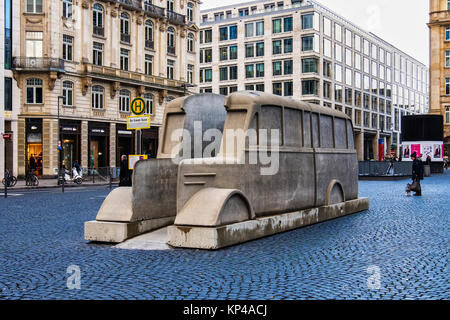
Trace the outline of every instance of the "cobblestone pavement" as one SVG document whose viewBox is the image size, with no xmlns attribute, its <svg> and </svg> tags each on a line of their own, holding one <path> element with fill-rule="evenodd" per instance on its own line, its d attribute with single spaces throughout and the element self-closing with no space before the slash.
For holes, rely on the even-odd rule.
<svg viewBox="0 0 450 320">
<path fill-rule="evenodd" d="M 96 213 L 109 190 L 102 188 L 70 191 L 64 194 L 56 192 L 33 192 L 0 199 L 0 299 L 268 299 L 450 299 L 449 242 L 450 174 L 427 178 L 423 184 L 423 198 L 407 197 L 403 193 L 407 181 L 381 182 L 364 181 L 360 183 L 360 195 L 371 197 L 371 207 L 369 211 L 214 252 L 193 250 L 141 251 L 120 250 L 107 245 L 90 244 L 83 240 L 83 222 L 95 219 Z M 67 267 L 77 264 L 81 270 L 81 290 L 67 290 Z M 373 289 L 373 273 L 380 270 L 380 290 Z"/>
</svg>

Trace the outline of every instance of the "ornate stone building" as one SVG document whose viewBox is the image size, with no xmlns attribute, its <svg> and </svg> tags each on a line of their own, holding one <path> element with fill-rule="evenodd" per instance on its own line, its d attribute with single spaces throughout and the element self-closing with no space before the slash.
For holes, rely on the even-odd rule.
<svg viewBox="0 0 450 320">
<path fill-rule="evenodd" d="M 147 113 L 152 115 L 152 128 L 143 132 L 142 151 L 155 158 L 158 141 L 158 129 L 161 125 L 164 108 L 167 102 L 186 93 L 188 88 L 199 80 L 195 67 L 197 60 L 196 42 L 198 30 L 200 0 L 155 0 L 151 1 L 129 0 L 20 0 L 20 48 L 14 53 L 13 64 L 14 77 L 21 92 L 17 136 L 18 175 L 23 175 L 30 166 L 35 166 L 38 174 L 44 176 L 54 176 L 58 167 L 58 108 L 60 116 L 60 128 L 63 151 L 63 164 L 69 169 L 77 160 L 83 168 L 119 167 L 120 155 L 135 153 L 134 133 L 126 129 L 126 118 L 130 116 L 129 103 L 136 97 L 143 97 L 148 103 Z"/>
<path fill-rule="evenodd" d="M 450 151 L 450 1 L 446 0 L 430 0 L 430 21 L 428 25 L 430 29 L 430 114 L 442 114 L 444 118 L 444 155 L 449 155 Z"/>
</svg>

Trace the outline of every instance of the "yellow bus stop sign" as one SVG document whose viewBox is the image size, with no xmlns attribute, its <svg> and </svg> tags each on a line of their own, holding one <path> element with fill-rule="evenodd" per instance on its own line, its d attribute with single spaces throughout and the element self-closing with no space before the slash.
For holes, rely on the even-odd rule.
<svg viewBox="0 0 450 320">
<path fill-rule="evenodd" d="M 146 104 L 145 100 L 139 97 L 137 97 L 131 102 L 130 109 L 133 114 L 137 116 L 144 114 L 146 109 Z"/>
</svg>

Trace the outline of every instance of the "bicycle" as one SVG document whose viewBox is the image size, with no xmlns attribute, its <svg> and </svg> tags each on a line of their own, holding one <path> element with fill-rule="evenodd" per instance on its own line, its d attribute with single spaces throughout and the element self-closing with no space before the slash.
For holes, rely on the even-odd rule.
<svg viewBox="0 0 450 320">
<path fill-rule="evenodd" d="M 5 182 L 8 188 L 13 187 L 17 184 L 17 179 L 16 177 L 11 175 L 10 171 L 7 168 L 5 171 L 5 176 L 2 180 L 2 184 L 5 185 Z"/>
<path fill-rule="evenodd" d="M 33 170 L 30 170 L 27 175 L 26 178 L 26 186 L 31 186 L 38 187 L 39 185 L 39 180 L 36 175 L 35 175 Z"/>
</svg>

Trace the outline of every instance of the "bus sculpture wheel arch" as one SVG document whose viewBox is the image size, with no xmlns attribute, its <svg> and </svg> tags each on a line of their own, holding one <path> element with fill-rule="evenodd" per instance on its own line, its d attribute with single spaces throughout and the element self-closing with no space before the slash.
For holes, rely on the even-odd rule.
<svg viewBox="0 0 450 320">
<path fill-rule="evenodd" d="M 366 210 L 370 207 L 368 198 L 358 198 L 358 164 L 354 142 L 352 121 L 344 113 L 320 106 L 264 93 L 243 91 L 232 94 L 228 97 L 212 94 L 202 94 L 176 99 L 168 104 L 165 111 L 157 158 L 137 162 L 133 175 L 133 187 L 116 189 L 105 199 L 95 221 L 85 222 L 85 240 L 119 243 L 140 234 L 168 226 L 168 244 L 175 247 L 207 249 L 214 250 Z M 242 139 L 230 133 L 242 132 L 247 135 Z M 215 140 L 211 136 L 211 132 L 216 133 Z"/>
</svg>

